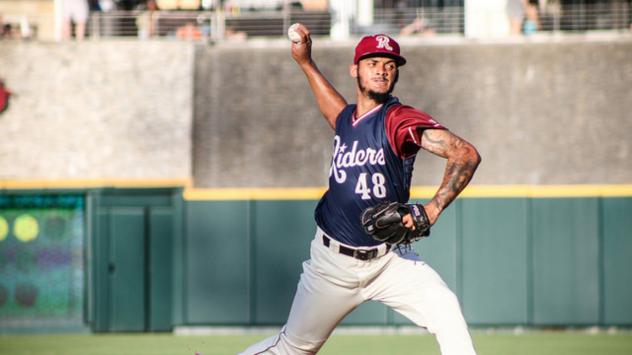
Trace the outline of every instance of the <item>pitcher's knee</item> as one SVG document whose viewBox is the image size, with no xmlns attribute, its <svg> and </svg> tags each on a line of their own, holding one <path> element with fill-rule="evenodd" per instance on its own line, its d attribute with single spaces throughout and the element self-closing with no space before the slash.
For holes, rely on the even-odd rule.
<svg viewBox="0 0 632 355">
<path fill-rule="evenodd" d="M 320 339 L 316 340 L 312 339 L 307 339 L 303 337 L 297 335 L 286 329 L 281 335 L 282 341 L 286 342 L 289 346 L 294 352 L 288 354 L 309 355 L 316 354 L 320 349 L 326 340 L 327 339 Z"/>
</svg>

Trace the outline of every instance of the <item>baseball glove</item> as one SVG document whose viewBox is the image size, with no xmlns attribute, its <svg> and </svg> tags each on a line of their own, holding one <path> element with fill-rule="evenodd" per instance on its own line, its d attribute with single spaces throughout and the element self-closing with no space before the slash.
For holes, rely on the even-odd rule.
<svg viewBox="0 0 632 355">
<path fill-rule="evenodd" d="M 429 236 L 431 227 L 423 205 L 417 204 L 407 204 L 396 202 L 386 202 L 367 208 L 363 213 L 361 217 L 361 222 L 366 233 L 370 235 L 375 239 L 381 242 L 392 244 L 409 244 L 423 237 Z M 409 212 L 412 216 L 415 227 L 415 230 L 407 229 L 402 222 L 402 218 Z"/>
</svg>

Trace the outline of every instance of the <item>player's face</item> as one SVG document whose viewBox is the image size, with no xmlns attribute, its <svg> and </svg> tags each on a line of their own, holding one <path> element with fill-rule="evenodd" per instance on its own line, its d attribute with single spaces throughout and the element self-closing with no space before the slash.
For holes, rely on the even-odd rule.
<svg viewBox="0 0 632 355">
<path fill-rule="evenodd" d="M 393 59 L 385 57 L 373 57 L 369 58 L 363 59 L 354 67 L 359 89 L 363 94 L 372 98 L 379 102 L 383 102 L 393 90 L 396 82 L 397 82 L 398 70 L 396 62 Z"/>
</svg>

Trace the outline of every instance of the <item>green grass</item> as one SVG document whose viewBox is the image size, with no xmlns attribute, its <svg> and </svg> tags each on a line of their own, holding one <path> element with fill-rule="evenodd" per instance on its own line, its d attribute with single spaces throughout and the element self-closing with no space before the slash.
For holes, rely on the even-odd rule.
<svg viewBox="0 0 632 355">
<path fill-rule="evenodd" d="M 202 355 L 217 355 L 234 354 L 266 336 L 263 335 L 182 336 L 149 334 L 145 335 L 133 335 L 53 334 L 41 335 L 5 334 L 0 336 L 0 355 L 181 355 L 193 355 L 197 352 Z M 592 334 L 569 332 L 529 332 L 521 335 L 506 333 L 487 334 L 483 333 L 474 333 L 474 341 L 479 355 L 632 355 L 632 333 L 628 332 L 613 334 Z M 352 335 L 340 334 L 332 337 L 325 345 L 319 354 L 328 355 L 340 354 L 349 355 L 409 355 L 414 354 L 439 355 L 438 348 L 433 336 L 427 335 Z"/>
</svg>

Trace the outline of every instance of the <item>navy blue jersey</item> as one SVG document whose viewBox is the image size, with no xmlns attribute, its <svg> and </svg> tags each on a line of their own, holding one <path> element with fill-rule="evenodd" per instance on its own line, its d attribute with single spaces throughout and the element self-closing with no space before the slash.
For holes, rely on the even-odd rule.
<svg viewBox="0 0 632 355">
<path fill-rule="evenodd" d="M 374 246 L 380 243 L 364 232 L 360 221 L 363 210 L 380 202 L 389 201 L 408 202 L 410 186 L 415 155 L 402 159 L 395 154 L 388 140 L 385 124 L 387 112 L 394 105 L 399 105 L 397 98 L 391 97 L 382 107 L 353 123 L 353 114 L 357 105 L 347 105 L 338 117 L 336 123 L 336 134 L 334 138 L 334 147 L 329 179 L 329 188 L 317 205 L 315 212 L 316 223 L 328 235 L 345 244 L 353 246 Z"/>
</svg>

